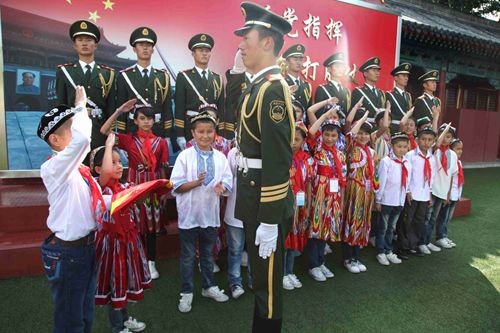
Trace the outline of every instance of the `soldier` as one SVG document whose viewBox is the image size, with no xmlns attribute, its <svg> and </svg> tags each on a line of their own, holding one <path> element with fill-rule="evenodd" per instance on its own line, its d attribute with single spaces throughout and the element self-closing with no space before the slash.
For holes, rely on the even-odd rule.
<svg viewBox="0 0 500 333">
<path fill-rule="evenodd" d="M 323 64 L 330 75 L 330 79 L 328 83 L 318 86 L 315 95 L 315 103 L 334 97 L 338 98 L 338 107 L 337 112 L 341 120 L 345 120 L 351 104 L 351 95 L 349 89 L 341 85 L 341 79 L 345 76 L 346 68 L 346 64 L 344 54 L 341 52 L 337 52 L 326 59 Z M 322 109 L 317 115 L 318 118 L 326 111 Z"/>
<path fill-rule="evenodd" d="M 422 95 L 415 100 L 415 107 L 413 115 L 417 119 L 428 117 L 432 123 L 434 114 L 436 113 L 436 109 L 440 110 L 441 106 L 441 102 L 439 98 L 433 96 L 437 88 L 437 82 L 439 78 L 437 70 L 432 70 L 419 77 L 419 81 L 422 86 L 424 91 Z"/>
<path fill-rule="evenodd" d="M 103 65 L 96 64 L 94 57 L 100 37 L 100 32 L 98 27 L 89 21 L 81 20 L 73 23 L 70 27 L 69 34 L 79 58 L 78 62 L 59 65 L 56 74 L 56 90 L 58 103 L 74 106 L 75 94 L 75 88 L 78 84 L 84 87 L 88 96 L 87 105 L 87 110 L 92 121 L 91 149 L 105 144 L 105 136 L 100 133 L 100 129 L 104 122 L 115 110 L 115 92 L 114 81 L 115 73 L 113 69 Z"/>
<path fill-rule="evenodd" d="M 188 47 L 192 53 L 195 63 L 195 67 L 180 72 L 177 76 L 175 95 L 175 125 L 177 137 L 177 142 L 183 150 L 186 146 L 186 140 L 189 141 L 192 137 L 190 127 L 190 119 L 198 114 L 198 109 L 201 104 L 216 104 L 218 109 L 219 130 L 223 130 L 226 126 L 223 120 L 224 110 L 224 90 L 222 77 L 208 69 L 209 62 L 211 55 L 211 51 L 214 45 L 214 40 L 209 34 L 202 33 L 194 36 L 189 40 Z"/>
<path fill-rule="evenodd" d="M 385 101 L 385 94 L 382 90 L 378 89 L 375 85 L 380 76 L 380 59 L 377 57 L 373 57 L 368 59 L 365 63 L 360 66 L 359 71 L 362 72 L 365 81 L 364 85 L 355 88 L 352 93 L 352 100 L 351 105 L 355 105 L 363 96 L 363 106 L 369 113 L 367 121 L 374 125 L 376 114 L 381 111 L 384 111 Z M 363 112 L 359 112 L 355 119 L 360 118 Z"/>
<path fill-rule="evenodd" d="M 392 133 L 400 132 L 399 127 L 401 119 L 405 116 L 412 106 L 412 101 L 411 94 L 405 90 L 406 86 L 407 86 L 411 68 L 411 64 L 407 63 L 403 63 L 396 67 L 391 71 L 391 75 L 393 76 L 395 84 L 393 91 L 386 92 L 386 100 L 391 103 L 391 109 L 395 111 L 391 112 L 392 122 L 390 128 Z"/>
<path fill-rule="evenodd" d="M 129 42 L 137 56 L 137 63 L 119 73 L 116 84 L 117 90 L 116 95 L 117 105 L 121 105 L 125 102 L 131 99 L 137 99 L 138 104 L 149 106 L 154 110 L 154 123 L 152 129 L 153 135 L 164 138 L 169 138 L 173 127 L 173 120 L 171 90 L 171 82 L 170 77 L 166 70 L 153 68 L 151 64 L 151 59 L 154 52 L 154 47 L 157 41 L 157 35 L 153 30 L 147 27 L 139 27 L 132 32 Z M 117 127 L 120 132 L 133 132 L 138 129 L 133 120 L 133 113 L 121 115 L 117 122 Z"/>
<path fill-rule="evenodd" d="M 287 75 L 285 79 L 289 86 L 297 86 L 297 90 L 293 94 L 294 99 L 302 104 L 303 107 L 306 111 L 312 104 L 312 87 L 310 83 L 305 81 L 300 78 L 300 73 L 304 60 L 304 55 L 305 49 L 304 45 L 300 44 L 294 44 L 285 51 L 282 56 L 286 60 L 287 68 Z"/>
<path fill-rule="evenodd" d="M 291 147 L 294 139 L 294 117 L 291 97 L 288 85 L 280 73 L 280 69 L 276 64 L 277 58 L 284 42 L 283 35 L 291 31 L 291 25 L 285 19 L 253 3 L 245 2 L 240 5 L 246 22 L 243 27 L 235 31 L 236 35 L 242 37 L 239 47 L 246 70 L 252 75 L 250 82 L 240 99 L 237 133 L 238 157 L 237 190 L 235 217 L 243 221 L 245 226 L 247 248 L 253 275 L 253 289 L 255 297 L 253 332 L 281 332 L 283 306 L 282 293 L 284 242 L 288 230 L 293 222 L 293 195 L 289 186 L 289 171 L 292 159 Z"/>
</svg>

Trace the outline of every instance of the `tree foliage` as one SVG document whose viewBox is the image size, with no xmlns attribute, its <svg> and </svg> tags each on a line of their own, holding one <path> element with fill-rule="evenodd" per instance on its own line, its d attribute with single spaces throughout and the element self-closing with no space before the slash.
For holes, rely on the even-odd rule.
<svg viewBox="0 0 500 333">
<path fill-rule="evenodd" d="M 496 0 L 425 0 L 425 1 L 446 6 L 464 13 L 480 16 L 487 14 L 491 14 L 496 15 L 500 12 L 500 1 Z"/>
</svg>

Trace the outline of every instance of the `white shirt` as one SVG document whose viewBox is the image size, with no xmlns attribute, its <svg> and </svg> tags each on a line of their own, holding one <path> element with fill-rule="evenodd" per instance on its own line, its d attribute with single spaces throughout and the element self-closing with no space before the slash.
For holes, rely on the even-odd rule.
<svg viewBox="0 0 500 333">
<path fill-rule="evenodd" d="M 396 86 L 394 88 L 402 95 L 404 96 L 405 90 L 402 89 Z"/>
<path fill-rule="evenodd" d="M 202 185 L 183 193 L 176 192 L 177 188 L 184 184 L 198 179 L 197 162 L 198 154 L 193 146 L 181 152 L 177 158 L 170 179 L 174 185 L 172 194 L 176 197 L 176 202 L 178 214 L 178 228 L 183 229 L 190 229 L 198 227 L 204 228 L 209 227 L 220 227 L 220 199 L 217 195 L 214 190 L 215 185 L 220 182 L 231 192 L 233 183 L 232 174 L 227 160 L 223 153 L 213 149 L 214 169 L 214 179 L 207 185 Z"/>
<path fill-rule="evenodd" d="M 79 60 L 79 63 L 82 68 L 84 74 L 85 74 L 87 70 L 86 66 L 89 65 L 90 65 L 91 69 L 91 71 L 93 70 L 95 65 L 95 61 L 92 61 L 92 62 L 88 64 L 81 60 Z"/>
<path fill-rule="evenodd" d="M 432 194 L 437 197 L 446 200 L 449 192 L 451 188 L 451 182 L 452 176 L 458 172 L 457 159 L 456 153 L 452 150 L 448 149 L 446 153 L 447 159 L 447 172 L 446 174 L 441 165 L 441 159 L 442 153 L 438 148 L 434 154 L 436 161 L 436 171 L 432 188 Z"/>
<path fill-rule="evenodd" d="M 236 158 L 237 148 L 233 147 L 229 152 L 227 156 L 229 167 L 232 173 L 233 177 L 233 184 L 232 191 L 228 198 L 225 211 L 224 220 L 226 224 L 234 227 L 243 228 L 243 222 L 240 220 L 234 217 L 235 208 L 236 200 L 237 185 L 236 171 L 237 167 L 236 162 Z"/>
<path fill-rule="evenodd" d="M 431 196 L 431 188 L 434 180 L 435 170 L 436 170 L 435 159 L 432 154 L 430 148 L 428 151 L 426 156 L 429 160 L 431 168 L 431 174 L 430 187 L 427 180 L 425 180 L 424 173 L 425 159 L 419 156 L 420 150 L 418 146 L 416 149 L 412 150 L 405 155 L 405 157 L 409 162 L 411 166 L 410 180 L 409 185 L 407 192 L 411 192 L 413 200 L 424 202 L 430 200 Z"/>
<path fill-rule="evenodd" d="M 143 70 L 146 69 L 149 71 L 147 72 L 148 76 L 150 76 L 152 71 L 152 65 L 150 64 L 149 66 L 145 67 L 143 67 L 138 64 L 136 64 L 137 67 L 142 77 L 144 77 L 144 74 Z"/>
<path fill-rule="evenodd" d="M 377 203 L 387 206 L 404 206 L 407 189 L 409 185 L 411 170 L 411 166 L 404 156 L 402 161 L 403 161 L 408 172 L 406 187 L 402 187 L 402 165 L 393 160 L 397 157 L 392 154 L 383 158 L 380 162 L 378 169 L 379 189 L 377 190 L 375 199 Z"/>
<path fill-rule="evenodd" d="M 369 84 L 365 82 L 364 84 L 371 90 L 373 91 L 374 88 L 375 90 L 375 95 L 378 96 L 378 89 L 376 87 Z"/>
<path fill-rule="evenodd" d="M 279 66 L 275 65 L 271 65 L 273 66 L 269 66 L 263 69 L 257 73 L 253 74 L 253 75 L 250 79 L 250 81 L 251 83 L 262 74 L 267 71 L 274 68 L 279 68 Z"/>
<path fill-rule="evenodd" d="M 335 86 L 338 91 L 341 91 L 342 90 L 342 86 L 341 83 L 334 80 L 330 80 L 331 83 Z"/>
<path fill-rule="evenodd" d="M 298 80 L 300 85 L 301 81 L 299 77 L 295 77 L 289 73 L 288 75 L 290 78 L 294 83 L 294 84 L 298 84 L 297 83 L 296 81 Z"/>
<path fill-rule="evenodd" d="M 202 72 L 205 71 L 205 76 L 208 80 L 208 76 L 209 72 L 208 68 L 206 69 L 202 69 L 196 66 L 195 67 L 195 68 L 198 72 L 201 77 L 203 78 L 203 76 Z"/>
<path fill-rule="evenodd" d="M 457 173 L 455 173 L 452 177 L 452 184 L 450 196 L 450 200 L 455 201 L 461 200 L 460 199 L 462 194 L 463 186 L 464 185 L 458 186 L 458 165 L 457 167 Z M 462 162 L 459 160 L 456 162 L 461 164 L 459 165 L 462 165 Z"/>
</svg>

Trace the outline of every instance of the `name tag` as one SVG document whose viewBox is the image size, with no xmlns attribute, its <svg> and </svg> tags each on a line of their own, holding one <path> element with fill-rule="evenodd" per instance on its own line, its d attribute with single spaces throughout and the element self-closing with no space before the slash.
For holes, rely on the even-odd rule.
<svg viewBox="0 0 500 333">
<path fill-rule="evenodd" d="M 161 121 L 161 114 L 155 114 L 155 121 L 156 123 Z"/>
<path fill-rule="evenodd" d="M 299 206 L 305 206 L 305 193 L 302 191 L 298 191 L 296 195 L 296 205 Z"/>
<path fill-rule="evenodd" d="M 330 193 L 338 193 L 339 191 L 339 183 L 338 179 L 330 179 L 329 185 L 329 189 Z"/>
</svg>

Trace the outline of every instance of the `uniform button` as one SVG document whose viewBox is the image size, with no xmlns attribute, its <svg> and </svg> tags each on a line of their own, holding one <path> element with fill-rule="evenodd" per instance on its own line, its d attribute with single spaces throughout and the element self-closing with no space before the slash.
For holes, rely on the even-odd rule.
<svg viewBox="0 0 500 333">
<path fill-rule="evenodd" d="M 90 86 L 86 87 L 89 89 L 92 87 Z"/>
<path fill-rule="evenodd" d="M 150 98 L 146 98 L 147 102 L 149 99 Z"/>
<path fill-rule="evenodd" d="M 205 90 L 208 92 L 208 89 Z"/>
<path fill-rule="evenodd" d="M 145 88 L 145 91 L 148 91 L 148 88 Z"/>
<path fill-rule="evenodd" d="M 253 187 L 255 186 L 255 182 L 254 181 L 250 181 L 250 186 Z"/>
</svg>

